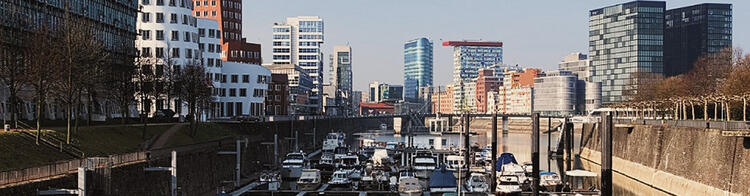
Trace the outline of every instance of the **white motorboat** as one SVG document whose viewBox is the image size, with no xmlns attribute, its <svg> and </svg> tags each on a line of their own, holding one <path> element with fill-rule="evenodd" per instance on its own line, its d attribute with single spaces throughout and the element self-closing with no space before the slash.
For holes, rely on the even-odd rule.
<svg viewBox="0 0 750 196">
<path fill-rule="evenodd" d="M 308 168 L 308 160 L 306 159 L 306 155 L 302 152 L 293 152 L 286 155 L 285 159 L 282 163 L 282 178 L 289 179 L 298 179 L 301 175 L 302 170 Z"/>
<path fill-rule="evenodd" d="M 429 178 L 429 177 L 433 171 L 437 168 L 437 164 L 434 157 L 433 157 L 431 152 L 426 150 L 418 150 L 415 154 L 412 161 L 415 172 L 417 178 L 421 178 L 424 179 Z"/>
<path fill-rule="evenodd" d="M 468 175 L 468 171 L 464 162 L 464 157 L 456 155 L 448 155 L 445 162 L 446 168 L 447 169 L 453 172 L 454 176 L 457 178 L 461 178 Z"/>
<path fill-rule="evenodd" d="M 349 171 L 347 170 L 338 170 L 333 173 L 333 174 L 331 179 L 328 184 L 332 187 L 340 187 L 349 188 L 351 185 L 351 181 L 349 178 Z"/>
<path fill-rule="evenodd" d="M 316 169 L 304 169 L 301 174 L 300 178 L 297 182 L 297 186 L 299 190 L 315 190 L 320 186 L 321 180 L 321 174 L 320 170 Z"/>
<path fill-rule="evenodd" d="M 520 195 L 522 191 L 518 176 L 514 175 L 500 175 L 502 176 L 498 176 L 496 190 L 496 195 Z"/>
<path fill-rule="evenodd" d="M 540 173 L 540 185 L 545 188 L 546 191 L 557 191 L 561 189 L 562 187 L 562 182 L 560 177 L 561 176 L 557 174 L 558 173 L 545 171 Z"/>
<path fill-rule="evenodd" d="M 420 184 L 418 179 L 414 177 L 405 177 L 400 179 L 398 187 L 398 191 L 400 196 L 417 196 L 422 195 L 422 188 Z"/>
<path fill-rule="evenodd" d="M 323 146 L 322 151 L 327 152 L 332 152 L 338 147 L 344 146 L 345 137 L 345 133 L 329 133 L 323 143 Z"/>
<path fill-rule="evenodd" d="M 469 178 L 466 183 L 466 187 L 468 192 L 477 193 L 484 193 L 489 191 L 489 186 L 486 178 L 484 174 L 478 173 L 471 173 L 470 177 Z"/>
<path fill-rule="evenodd" d="M 335 163 L 336 168 L 341 169 L 352 169 L 356 166 L 360 165 L 359 158 L 357 155 L 347 154 L 348 155 L 343 155 L 336 158 Z"/>
</svg>

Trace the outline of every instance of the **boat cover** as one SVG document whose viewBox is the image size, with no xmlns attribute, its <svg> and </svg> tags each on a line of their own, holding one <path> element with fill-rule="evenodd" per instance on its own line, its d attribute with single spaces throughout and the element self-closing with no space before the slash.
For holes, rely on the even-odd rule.
<svg viewBox="0 0 750 196">
<path fill-rule="evenodd" d="M 440 167 L 440 168 L 435 170 L 431 175 L 429 179 L 429 188 L 444 188 L 457 187 L 456 179 L 452 171 L 446 169 L 444 165 Z"/>
<path fill-rule="evenodd" d="M 496 163 L 496 165 L 497 171 L 501 171 L 503 165 L 507 164 L 512 163 L 518 164 L 513 154 L 511 153 L 502 153 L 498 159 Z"/>
</svg>

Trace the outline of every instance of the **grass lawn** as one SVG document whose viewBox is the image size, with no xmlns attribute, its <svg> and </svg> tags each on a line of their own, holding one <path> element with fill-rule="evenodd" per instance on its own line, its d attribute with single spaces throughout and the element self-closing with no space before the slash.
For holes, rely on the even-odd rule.
<svg viewBox="0 0 750 196">
<path fill-rule="evenodd" d="M 204 142 L 219 139 L 225 137 L 235 136 L 239 134 L 238 133 L 223 126 L 218 124 L 210 123 L 201 123 L 197 125 L 198 129 L 196 135 L 192 137 L 190 127 L 191 126 L 187 125 L 183 126 L 180 130 L 170 137 L 165 147 L 172 147 L 184 145 Z"/>
<path fill-rule="evenodd" d="M 77 132 L 73 132 L 71 142 L 85 152 L 87 157 L 98 156 L 105 156 L 113 154 L 120 154 L 138 151 L 141 149 L 144 141 L 159 135 L 169 128 L 174 125 L 148 125 L 146 131 L 146 136 L 144 140 L 142 137 L 143 126 L 102 126 L 80 127 Z M 57 127 L 52 129 L 55 137 L 64 141 L 66 137 L 66 128 L 62 127 Z"/>
<path fill-rule="evenodd" d="M 0 171 L 11 170 L 43 165 L 49 163 L 61 160 L 71 159 L 75 158 L 68 155 L 43 146 L 38 146 L 31 140 L 24 138 L 20 133 L 8 132 L 0 132 L 0 158 Z"/>
</svg>

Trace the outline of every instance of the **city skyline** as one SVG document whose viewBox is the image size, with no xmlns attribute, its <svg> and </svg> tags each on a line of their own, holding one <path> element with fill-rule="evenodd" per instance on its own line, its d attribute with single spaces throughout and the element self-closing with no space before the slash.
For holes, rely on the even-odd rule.
<svg viewBox="0 0 750 196">
<path fill-rule="evenodd" d="M 400 2 L 398 7 L 392 3 L 348 2 L 328 3 L 324 4 L 300 1 L 286 2 L 260 2 L 243 4 L 243 35 L 250 42 L 261 43 L 264 62 L 271 62 L 271 33 L 267 30 L 275 23 L 280 23 L 287 17 L 311 15 L 318 16 L 326 20 L 326 40 L 321 51 L 326 55 L 331 53 L 334 45 L 348 44 L 358 49 L 358 63 L 353 68 L 354 90 L 365 90 L 370 82 L 376 80 L 392 84 L 403 84 L 403 51 L 403 42 L 420 37 L 426 37 L 437 43 L 449 40 L 497 40 L 505 43 L 504 60 L 505 64 L 554 70 L 563 57 L 574 52 L 588 53 L 588 19 L 590 10 L 621 3 L 625 3 L 630 1 L 607 1 L 548 2 L 546 6 L 524 2 L 473 1 L 470 5 L 459 2 Z M 453 63 L 452 48 L 439 46 L 434 46 L 434 86 L 443 86 L 452 80 Z M 675 2 L 667 2 L 666 8 L 670 9 L 702 3 L 731 3 L 736 8 L 747 7 L 750 2 L 741 2 L 724 0 L 707 2 L 694 0 Z M 736 35 L 747 34 L 750 30 L 747 26 L 737 25 L 733 30 L 733 47 L 750 47 L 750 39 Z M 735 24 L 743 24 L 750 18 L 750 14 L 735 10 L 733 19 Z M 533 7 L 541 14 L 524 16 L 527 12 L 518 7 Z M 468 9 L 477 11 L 443 16 L 443 12 Z M 271 10 L 261 8 L 285 6 L 289 9 Z M 487 25 L 486 30 L 476 30 L 475 26 L 480 24 Z M 422 11 L 413 11 L 417 6 L 424 6 Z M 476 18 L 490 18 L 486 20 L 476 20 Z M 382 70 L 393 70 L 386 73 Z"/>
</svg>

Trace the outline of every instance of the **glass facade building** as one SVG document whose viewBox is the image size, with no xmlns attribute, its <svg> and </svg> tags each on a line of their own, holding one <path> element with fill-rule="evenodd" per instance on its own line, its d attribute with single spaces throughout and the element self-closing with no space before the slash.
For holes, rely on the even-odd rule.
<svg viewBox="0 0 750 196">
<path fill-rule="evenodd" d="M 352 50 L 350 46 L 347 45 L 343 46 L 334 46 L 333 53 L 330 59 L 330 78 L 329 80 L 334 90 L 335 105 L 340 108 L 341 113 L 347 115 L 353 111 L 352 104 L 352 92 L 353 88 L 352 79 Z"/>
<path fill-rule="evenodd" d="M 404 47 L 404 99 L 407 101 L 418 101 L 419 87 L 427 87 L 433 85 L 433 44 L 428 38 L 419 38 L 405 42 Z"/>
<path fill-rule="evenodd" d="M 323 55 L 321 48 L 324 41 L 324 23 L 322 18 L 315 16 L 299 16 L 297 17 L 288 17 L 285 24 L 274 24 L 273 28 L 272 59 L 273 64 L 294 64 L 299 66 L 306 71 L 313 80 L 313 87 L 309 99 L 310 103 L 316 106 L 313 113 L 318 114 L 321 112 L 322 102 L 321 98 L 323 89 Z"/>
<path fill-rule="evenodd" d="M 477 78 L 479 70 L 502 64 L 503 44 L 502 42 L 489 41 L 445 41 L 442 46 L 450 46 L 454 47 L 454 70 L 453 83 L 455 87 L 454 92 L 454 111 L 459 111 L 462 105 L 471 101 L 472 100 L 466 100 L 467 96 L 466 95 L 470 93 L 467 85 Z"/>
<path fill-rule="evenodd" d="M 664 20 L 665 2 L 645 1 L 636 1 L 627 3 L 610 6 L 590 11 L 589 52 L 591 63 L 591 77 L 593 82 L 602 82 L 602 104 L 610 104 L 629 100 L 634 91 L 639 83 L 646 83 L 655 77 L 659 77 L 663 72 L 664 62 L 663 58 Z"/>
<path fill-rule="evenodd" d="M 689 72 L 694 66 L 694 64 L 699 57 L 708 54 L 718 52 L 724 48 L 732 46 L 732 4 L 719 4 L 707 3 L 667 10 L 665 14 L 664 71 L 664 76 L 675 76 Z"/>
</svg>

